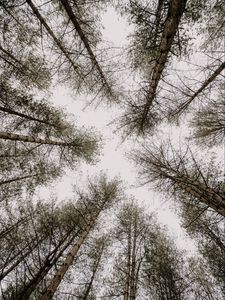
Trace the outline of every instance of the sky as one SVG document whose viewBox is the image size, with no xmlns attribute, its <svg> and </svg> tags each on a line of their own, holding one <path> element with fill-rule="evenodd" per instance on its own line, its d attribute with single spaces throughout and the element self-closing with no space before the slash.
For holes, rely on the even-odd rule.
<svg viewBox="0 0 225 300">
<path fill-rule="evenodd" d="M 73 95 L 66 87 L 60 86 L 53 90 L 51 101 L 57 106 L 64 108 L 67 113 L 75 115 L 72 118 L 78 126 L 93 127 L 102 135 L 104 141 L 104 145 L 101 156 L 98 163 L 92 166 L 84 164 L 77 166 L 77 170 L 71 171 L 67 170 L 66 175 L 52 183 L 50 190 L 45 188 L 41 189 L 41 196 L 47 197 L 52 193 L 56 194 L 59 200 L 64 199 L 70 196 L 73 190 L 72 186 L 82 186 L 85 182 L 88 176 L 97 175 L 101 169 L 107 173 L 108 177 L 120 176 L 123 181 L 126 188 L 126 194 L 135 197 L 139 206 L 143 207 L 146 212 L 155 212 L 160 223 L 167 226 L 170 234 L 175 240 L 178 247 L 187 250 L 189 255 L 194 254 L 196 250 L 193 242 L 186 236 L 184 230 L 180 227 L 180 222 L 173 210 L 174 203 L 165 199 L 162 195 L 154 191 L 149 187 L 139 185 L 138 180 L 137 171 L 133 163 L 127 158 L 127 154 L 136 146 L 134 141 L 126 141 L 122 143 L 121 136 L 115 132 L 115 125 L 109 125 L 118 114 L 118 107 L 111 106 L 107 108 L 100 105 L 96 108 L 92 106 L 84 107 L 88 104 L 84 96 Z M 114 10 L 110 8 L 102 15 L 102 22 L 104 27 L 103 34 L 103 39 L 115 47 L 125 47 L 127 37 L 132 31 L 131 27 L 124 18 L 120 17 Z M 172 128 L 165 128 L 163 135 L 167 136 L 172 133 Z"/>
</svg>

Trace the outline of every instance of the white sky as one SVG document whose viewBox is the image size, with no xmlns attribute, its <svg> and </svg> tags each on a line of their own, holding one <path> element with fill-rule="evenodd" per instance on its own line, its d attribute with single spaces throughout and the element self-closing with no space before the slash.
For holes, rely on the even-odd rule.
<svg viewBox="0 0 225 300">
<path fill-rule="evenodd" d="M 116 106 L 108 109 L 100 105 L 96 110 L 92 107 L 87 107 L 84 111 L 83 109 L 87 103 L 83 97 L 71 96 L 71 91 L 65 88 L 61 87 L 54 91 L 52 98 L 53 103 L 62 107 L 69 113 L 74 114 L 76 122 L 81 126 L 87 127 L 92 126 L 96 128 L 102 135 L 104 140 L 105 145 L 99 162 L 93 166 L 88 166 L 83 164 L 74 172 L 69 171 L 66 176 L 52 184 L 52 191 L 57 195 L 60 200 L 71 195 L 73 184 L 80 186 L 83 181 L 84 183 L 88 175 L 94 175 L 98 174 L 100 170 L 106 171 L 110 178 L 119 175 L 125 182 L 126 189 L 126 194 L 132 195 L 136 198 L 139 205 L 144 207 L 146 212 L 153 211 L 157 213 L 159 222 L 168 226 L 169 231 L 176 241 L 178 246 L 189 251 L 189 254 L 196 252 L 193 242 L 186 238 L 184 232 L 181 228 L 177 217 L 170 208 L 173 206 L 173 202 L 165 201 L 162 195 L 152 191 L 147 187 L 137 187 L 137 172 L 131 162 L 126 158 L 125 154 L 133 149 L 134 144 L 127 142 L 121 144 L 121 137 L 113 133 L 115 126 L 107 126 L 118 113 L 118 109 Z M 103 16 L 102 20 L 105 28 L 103 34 L 104 39 L 113 43 L 118 47 L 123 47 L 127 35 L 132 31 L 125 19 L 119 17 L 113 9 L 109 9 Z M 42 193 L 47 195 L 47 191 L 45 188 Z M 168 127 L 166 131 L 171 131 Z"/>
</svg>

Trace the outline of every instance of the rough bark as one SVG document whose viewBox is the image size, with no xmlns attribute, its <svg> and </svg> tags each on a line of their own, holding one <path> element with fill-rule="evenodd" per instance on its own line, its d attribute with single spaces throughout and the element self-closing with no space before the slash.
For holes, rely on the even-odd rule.
<svg viewBox="0 0 225 300">
<path fill-rule="evenodd" d="M 147 95 L 146 104 L 145 104 L 142 118 L 141 131 L 148 114 L 151 106 L 155 98 L 157 88 L 164 69 L 167 62 L 169 53 L 170 53 L 173 42 L 177 32 L 180 21 L 185 9 L 187 0 L 170 0 L 168 12 L 164 27 L 160 44 L 159 49 L 159 54 L 155 62 L 151 76 L 149 89 Z"/>
<path fill-rule="evenodd" d="M 31 0 L 26 0 L 26 2 L 30 7 L 32 10 L 34 14 L 40 22 L 44 27 L 48 33 L 52 38 L 54 42 L 57 46 L 62 52 L 67 59 L 71 64 L 73 67 L 76 72 L 78 68 L 71 59 L 69 54 L 65 48 L 64 47 L 60 40 L 56 37 L 52 30 L 49 26 L 46 21 L 40 13 L 38 9 Z"/>
</svg>

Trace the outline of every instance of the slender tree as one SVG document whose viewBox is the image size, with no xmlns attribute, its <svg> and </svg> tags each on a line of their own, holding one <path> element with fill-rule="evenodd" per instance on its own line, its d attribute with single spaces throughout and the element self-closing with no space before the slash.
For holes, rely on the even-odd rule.
<svg viewBox="0 0 225 300">
<path fill-rule="evenodd" d="M 51 299 L 55 293 L 63 278 L 77 255 L 80 248 L 87 238 L 94 226 L 100 214 L 104 209 L 108 208 L 117 201 L 118 201 L 120 197 L 120 193 L 118 187 L 118 182 L 115 180 L 108 183 L 105 177 L 101 177 L 98 182 L 94 183 L 90 183 L 89 188 L 91 193 L 84 198 L 89 198 L 90 204 L 88 208 L 90 210 L 90 214 L 86 219 L 86 223 L 82 230 L 80 235 L 77 241 L 73 244 L 62 265 L 57 271 L 51 280 L 48 286 L 41 299 Z"/>
<path fill-rule="evenodd" d="M 187 286 L 187 283 L 185 279 L 184 258 L 182 252 L 178 250 L 172 240 L 170 240 L 166 234 L 162 229 L 158 228 L 150 228 L 149 233 L 149 241 L 146 245 L 145 251 L 144 270 L 143 269 L 147 293 L 151 294 L 151 299 L 159 299 L 176 300 L 187 299 L 185 294 Z"/>
</svg>

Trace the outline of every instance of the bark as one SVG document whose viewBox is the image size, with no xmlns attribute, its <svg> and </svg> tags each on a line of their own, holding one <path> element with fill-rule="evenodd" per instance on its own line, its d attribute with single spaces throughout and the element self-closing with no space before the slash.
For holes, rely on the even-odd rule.
<svg viewBox="0 0 225 300">
<path fill-rule="evenodd" d="M 46 21 L 40 13 L 38 9 L 31 0 L 26 0 L 26 2 L 30 7 L 32 10 L 34 14 L 40 22 L 44 27 L 48 33 L 52 38 L 54 42 L 57 46 L 62 52 L 67 59 L 71 64 L 73 67 L 76 72 L 78 68 L 71 59 L 69 54 L 65 48 L 64 47 L 60 40 L 56 37 L 52 30 L 49 26 Z"/>
<path fill-rule="evenodd" d="M 214 72 L 209 78 L 205 80 L 200 88 L 190 96 L 188 100 L 180 106 L 178 108 L 175 112 L 172 113 L 172 117 L 173 116 L 177 115 L 183 112 L 196 98 L 197 97 L 211 84 L 215 79 L 225 68 L 225 62 L 223 62 Z"/>
<path fill-rule="evenodd" d="M 131 263 L 131 226 L 130 224 L 128 231 L 128 242 L 127 259 L 127 265 L 126 278 L 125 287 L 124 296 L 124 300 L 128 300 L 129 298 L 130 282 Z"/>
<path fill-rule="evenodd" d="M 11 133 L 5 132 L 0 132 L 0 139 L 10 140 L 24 142 L 42 144 L 48 145 L 65 146 L 69 146 L 70 144 L 71 143 L 60 142 L 62 141 L 51 140 L 47 138 L 45 139 L 39 138 L 37 137 L 24 135 Z"/>
<path fill-rule="evenodd" d="M 96 68 L 100 76 L 100 77 L 104 87 L 105 86 L 110 96 L 113 97 L 113 93 L 109 84 L 92 50 L 88 40 L 85 35 L 72 9 L 72 8 L 67 0 L 59 0 L 67 13 L 69 18 L 73 24 L 75 29 L 76 30 L 86 49 L 93 64 Z"/>
<path fill-rule="evenodd" d="M 14 182 L 19 181 L 26 179 L 31 178 L 42 175 L 41 173 L 36 173 L 38 174 L 29 175 L 18 177 L 13 178 L 8 180 L 2 181 L 0 182 L 0 186 L 3 185 Z"/>
<path fill-rule="evenodd" d="M 35 121 L 41 123 L 54 127 L 56 127 L 56 128 L 58 127 L 54 124 L 44 120 L 40 119 L 27 115 L 23 113 L 18 112 L 12 109 L 0 106 L 0 111 L 5 112 L 9 114 L 14 115 L 27 119 L 31 121 Z"/>
<path fill-rule="evenodd" d="M 155 62 L 151 76 L 150 80 L 150 84 L 147 96 L 146 102 L 143 113 L 141 127 L 141 131 L 143 128 L 143 126 L 156 95 L 156 91 L 163 71 L 167 62 L 169 53 L 170 53 L 173 42 L 178 30 L 178 28 L 180 21 L 185 9 L 187 0 L 170 0 L 168 12 L 164 27 L 160 44 L 159 49 L 159 54 Z"/>
<path fill-rule="evenodd" d="M 67 255 L 65 260 L 63 264 L 56 273 L 50 283 L 40 300 L 47 300 L 52 299 L 65 274 L 68 270 L 69 268 L 72 264 L 80 248 L 86 239 L 94 225 L 100 212 L 100 210 L 97 215 L 90 222 L 83 231 L 78 240 L 74 245 Z"/>
</svg>

